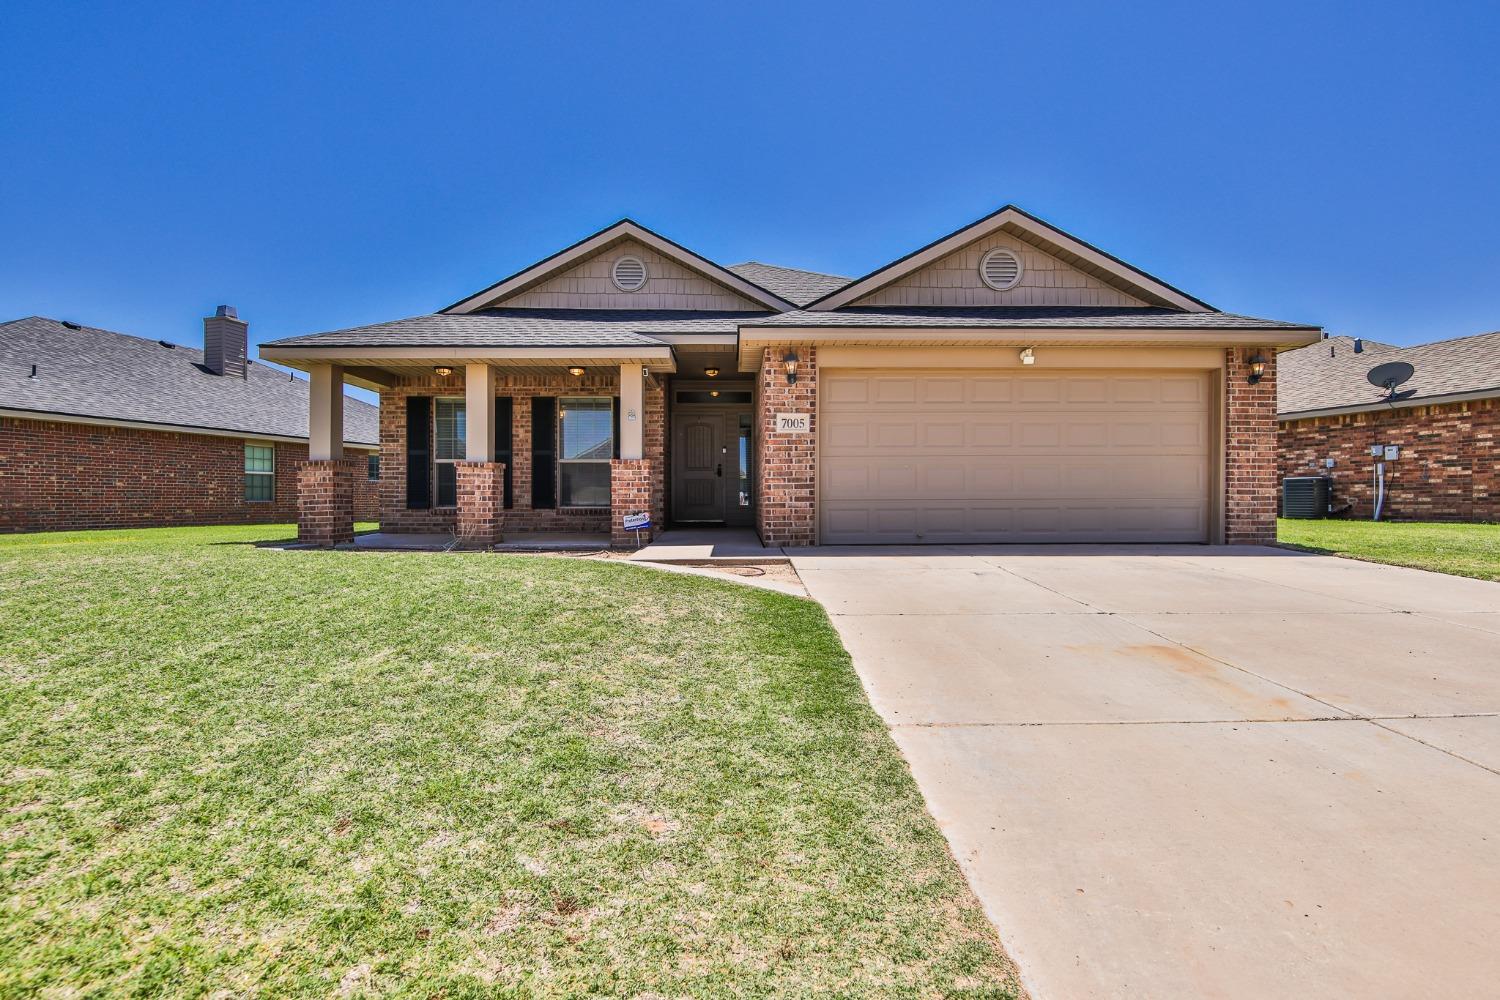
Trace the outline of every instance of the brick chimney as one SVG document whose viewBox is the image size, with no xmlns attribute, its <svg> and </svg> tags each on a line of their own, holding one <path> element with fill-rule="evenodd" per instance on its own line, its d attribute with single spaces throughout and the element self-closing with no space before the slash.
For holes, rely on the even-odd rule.
<svg viewBox="0 0 1500 1000">
<path fill-rule="evenodd" d="M 217 375 L 236 375 L 242 378 L 247 378 L 248 324 L 239 319 L 235 307 L 226 305 L 219 305 L 214 315 L 203 320 L 203 344 L 204 366 Z"/>
</svg>

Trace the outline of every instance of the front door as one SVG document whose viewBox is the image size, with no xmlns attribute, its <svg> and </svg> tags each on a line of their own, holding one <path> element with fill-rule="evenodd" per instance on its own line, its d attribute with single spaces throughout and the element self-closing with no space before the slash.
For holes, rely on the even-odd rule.
<svg viewBox="0 0 1500 1000">
<path fill-rule="evenodd" d="M 673 520 L 681 522 L 724 522 L 727 487 L 726 464 L 725 415 L 718 412 L 703 413 L 679 410 L 673 416 Z"/>
</svg>

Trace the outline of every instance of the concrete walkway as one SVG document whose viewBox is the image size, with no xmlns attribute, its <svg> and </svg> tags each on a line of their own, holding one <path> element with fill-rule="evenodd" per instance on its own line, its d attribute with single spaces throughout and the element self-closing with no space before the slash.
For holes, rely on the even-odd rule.
<svg viewBox="0 0 1500 1000">
<path fill-rule="evenodd" d="M 1444 997 L 1500 995 L 1500 677 L 1500 585 L 1276 549 L 1181 547 L 977 547 L 790 550 L 794 565 L 813 596 L 827 607 L 877 708 L 910 762 L 927 801 L 1037 999 L 1098 997 Z"/>
</svg>

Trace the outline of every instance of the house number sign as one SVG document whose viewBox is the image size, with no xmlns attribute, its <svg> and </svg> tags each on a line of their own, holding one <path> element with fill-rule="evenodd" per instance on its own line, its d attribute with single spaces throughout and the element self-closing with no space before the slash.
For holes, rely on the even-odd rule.
<svg viewBox="0 0 1500 1000">
<path fill-rule="evenodd" d="M 810 414 L 804 413 L 777 413 L 775 417 L 776 423 L 776 432 L 781 433 L 804 434 L 810 433 Z"/>
</svg>

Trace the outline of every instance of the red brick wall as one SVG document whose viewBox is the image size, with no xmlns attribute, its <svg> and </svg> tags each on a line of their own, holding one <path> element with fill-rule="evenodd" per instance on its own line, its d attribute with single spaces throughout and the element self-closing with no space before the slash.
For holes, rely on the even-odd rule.
<svg viewBox="0 0 1500 1000">
<path fill-rule="evenodd" d="M 660 480 L 655 467 L 657 463 L 649 459 L 633 460 L 618 459 L 611 462 L 611 538 L 613 546 L 632 549 L 637 543 L 646 544 L 660 531 L 663 516 L 657 501 L 659 493 L 656 487 Z M 649 513 L 652 521 L 651 529 L 638 532 L 626 530 L 623 526 L 623 516 L 641 512 Z"/>
<path fill-rule="evenodd" d="M 1333 481 L 1334 508 L 1354 505 L 1340 516 L 1367 519 L 1373 515 L 1374 459 L 1370 454 L 1371 445 L 1398 445 L 1401 457 L 1386 464 L 1386 499 L 1382 518 L 1419 521 L 1500 521 L 1500 400 L 1481 400 L 1443 405 L 1411 407 L 1282 422 L 1278 438 L 1280 476 L 1328 475 Z M 1332 457 L 1335 463 L 1331 470 L 1324 467 L 1324 459 Z"/>
<path fill-rule="evenodd" d="M 318 460 L 303 462 L 298 473 L 298 541 L 305 544 L 329 547 L 354 541 L 354 486 L 356 475 L 366 472 L 354 461 L 346 458 L 337 460 Z"/>
<path fill-rule="evenodd" d="M 91 529 L 213 524 L 294 523 L 298 519 L 297 481 L 308 451 L 303 444 L 275 443 L 275 500 L 253 504 L 244 500 L 244 443 L 255 439 L 0 417 L 0 532 Z M 354 485 L 357 519 L 374 520 L 378 512 L 377 487 L 364 476 L 364 453 L 349 453 L 361 466 Z"/>
<path fill-rule="evenodd" d="M 803 345 L 795 348 L 800 361 L 795 385 L 787 385 L 782 359 L 787 347 L 766 348 L 763 353 L 755 396 L 757 529 L 765 545 L 811 545 L 816 542 L 817 522 L 816 491 L 816 437 L 817 348 Z M 775 413 L 796 411 L 812 415 L 811 434 L 791 434 L 775 432 Z"/>
<path fill-rule="evenodd" d="M 1279 480 L 1277 474 L 1276 439 L 1276 362 L 1274 349 L 1232 348 L 1226 351 L 1225 382 L 1225 507 L 1225 541 L 1229 544 L 1270 544 L 1275 542 Z M 1248 382 L 1251 358 L 1258 355 L 1266 362 L 1264 376 L 1254 386 Z"/>
<path fill-rule="evenodd" d="M 561 508 L 535 511 L 531 507 L 532 398 L 539 396 L 618 396 L 618 367 L 590 369 L 582 378 L 559 373 L 509 373 L 497 369 L 496 396 L 513 398 L 512 458 L 513 508 L 503 511 L 503 531 L 583 532 L 598 533 L 610 531 L 610 508 Z M 383 531 L 440 532 L 454 531 L 456 508 L 409 510 L 406 506 L 406 397 L 415 395 L 464 397 L 465 389 L 463 369 L 457 369 L 452 376 L 405 379 L 380 394 L 380 415 L 382 470 L 380 518 Z M 664 505 L 665 391 L 660 378 L 647 381 L 645 393 L 644 454 L 653 464 L 655 506 L 659 511 Z"/>
</svg>

